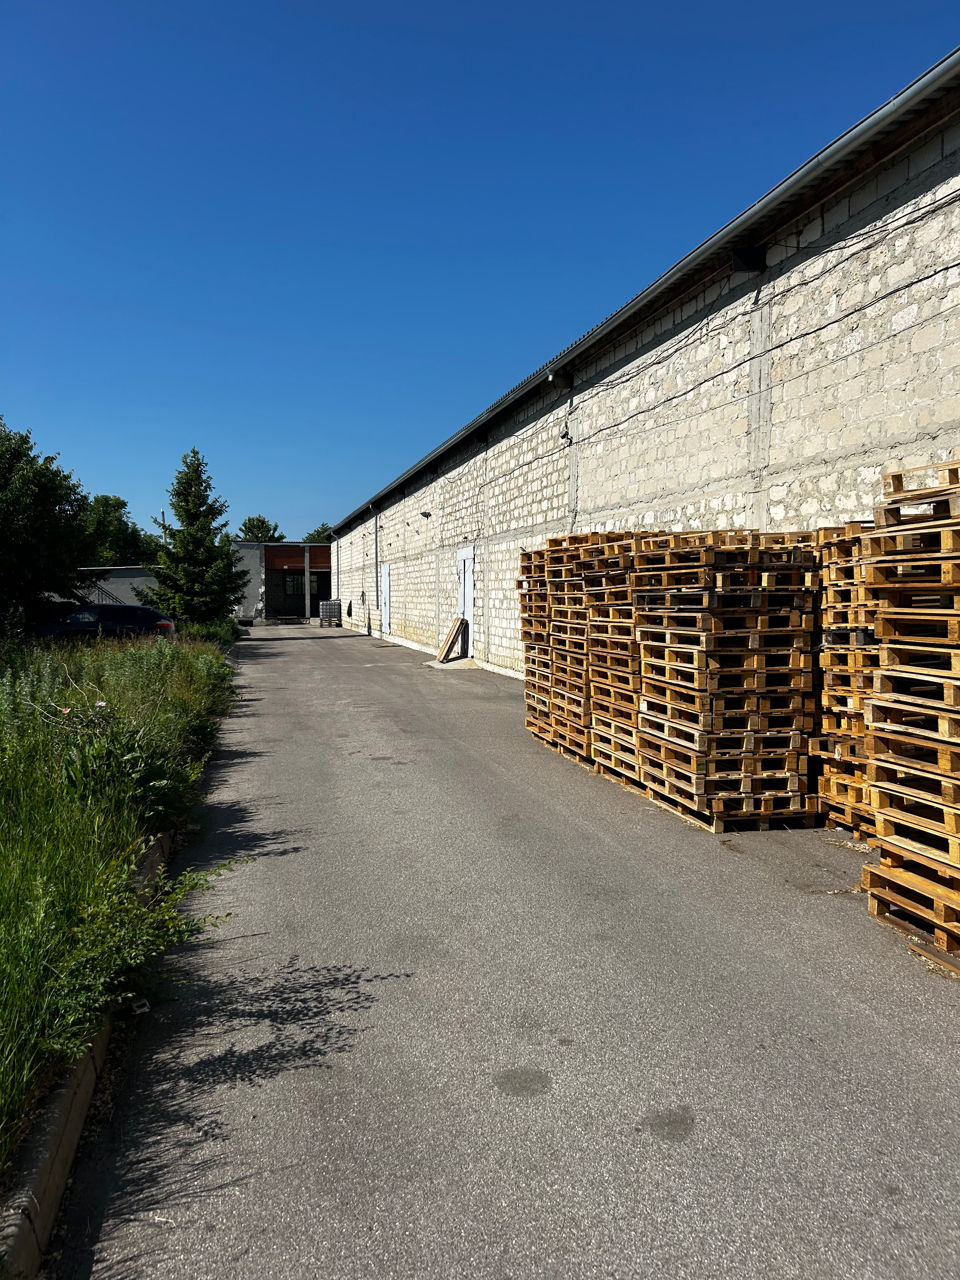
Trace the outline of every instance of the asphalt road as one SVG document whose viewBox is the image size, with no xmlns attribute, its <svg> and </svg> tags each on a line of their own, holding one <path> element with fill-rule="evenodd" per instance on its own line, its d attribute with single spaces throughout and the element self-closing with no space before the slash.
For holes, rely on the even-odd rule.
<svg viewBox="0 0 960 1280">
<path fill-rule="evenodd" d="M 238 647 L 243 700 L 226 726 L 195 862 L 250 856 L 203 900 L 202 909 L 233 913 L 207 943 L 177 957 L 178 985 L 163 984 L 122 1055 L 74 1179 L 48 1276 L 362 1280 L 711 1277 L 878 1280 L 956 1275 L 960 1261 L 960 1166 L 953 1147 L 960 1124 L 960 984 L 911 957 L 902 938 L 868 918 L 864 898 L 851 892 L 863 854 L 820 831 L 711 836 L 547 750 L 524 733 L 520 683 L 477 670 L 436 671 L 420 653 L 338 630 L 258 630 Z"/>
</svg>

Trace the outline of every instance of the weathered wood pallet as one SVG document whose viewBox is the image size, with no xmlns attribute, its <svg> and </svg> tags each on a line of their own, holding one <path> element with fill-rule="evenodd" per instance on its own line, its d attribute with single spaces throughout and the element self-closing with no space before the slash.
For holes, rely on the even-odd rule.
<svg viewBox="0 0 960 1280">
<path fill-rule="evenodd" d="M 619 745 L 613 741 L 604 739 L 602 735 L 598 734 L 591 737 L 591 756 L 594 762 L 606 771 L 637 782 L 641 782 L 641 769 L 636 757 L 620 749 Z"/>
<path fill-rule="evenodd" d="M 585 650 L 574 650 L 551 647 L 551 671 L 559 675 L 572 679 L 585 679 L 589 668 L 589 653 Z"/>
<path fill-rule="evenodd" d="M 810 825 L 815 817 L 815 807 L 811 802 L 812 798 L 788 796 L 748 797 L 743 799 L 753 802 L 753 807 L 726 807 L 715 810 L 705 810 L 697 804 L 671 790 L 665 790 L 645 779 L 649 800 L 717 833 L 748 827 L 752 829 L 765 829 L 772 825 Z"/>
<path fill-rule="evenodd" d="M 879 611 L 874 622 L 874 632 L 881 645 L 903 643 L 932 647 L 941 645 L 960 650 L 960 615 L 928 609 L 912 609 L 884 608 Z"/>
<path fill-rule="evenodd" d="M 868 645 L 850 645 L 845 643 L 821 648 L 819 664 L 823 670 L 838 670 L 842 669 L 859 670 L 873 669 L 880 665 L 879 645 L 874 641 Z"/>
<path fill-rule="evenodd" d="M 844 806 L 837 802 L 821 798 L 818 811 L 823 820 L 826 829 L 846 829 L 854 840 L 869 842 L 875 834 L 871 812 L 868 808 L 860 809 L 854 806 Z"/>
<path fill-rule="evenodd" d="M 870 560 L 864 563 L 864 582 L 867 589 L 873 591 L 895 588 L 939 587 L 960 587 L 960 560 L 954 556 L 945 557 L 938 554 L 929 556 L 908 556 Z"/>
<path fill-rule="evenodd" d="M 944 487 L 903 493 L 897 498 L 883 503 L 874 508 L 875 525 L 879 528 L 901 527 L 957 519 L 960 515 L 960 488 Z"/>
<path fill-rule="evenodd" d="M 898 668 L 901 672 L 922 675 L 929 674 L 960 678 L 960 651 L 954 650 L 941 646 L 928 646 L 924 643 L 887 641 L 879 650 L 879 667 L 886 669 Z"/>
<path fill-rule="evenodd" d="M 549 687 L 540 689 L 533 687 L 528 684 L 525 688 L 524 695 L 524 701 L 526 713 L 529 717 L 537 719 L 549 725 L 550 702 Z"/>
<path fill-rule="evenodd" d="M 613 696 L 609 696 L 611 692 L 606 686 L 591 683 L 590 688 L 591 705 L 593 710 L 599 714 L 608 716 L 622 723 L 636 725 L 637 711 L 637 697 L 636 692 L 613 690 Z M 624 692 L 627 696 L 617 696 Z"/>
<path fill-rule="evenodd" d="M 936 770 L 927 770 L 881 759 L 869 758 L 865 761 L 866 776 L 869 784 L 883 789 L 888 792 L 895 792 L 922 801 L 929 800 L 960 808 L 960 779 L 953 778 Z"/>
<path fill-rule="evenodd" d="M 868 730 L 888 734 L 905 733 L 915 738 L 929 738 L 956 745 L 960 751 L 960 715 L 942 706 L 929 707 L 925 704 L 919 704 L 885 697 L 881 698 L 875 696 L 867 703 L 866 716 Z"/>
<path fill-rule="evenodd" d="M 925 463 L 915 467 L 886 472 L 882 477 L 882 491 L 885 499 L 896 499 L 907 495 L 927 492 L 932 489 L 951 488 L 960 485 L 960 460 L 953 460 Z"/>
<path fill-rule="evenodd" d="M 567 696 L 579 699 L 583 699 L 587 694 L 589 687 L 585 671 L 580 671 L 575 678 L 565 677 L 554 670 L 551 675 L 550 686 L 552 691 L 558 696 Z"/>
<path fill-rule="evenodd" d="M 888 560 L 898 556 L 905 558 L 927 558 L 934 555 L 960 555 L 960 522 L 934 521 L 926 524 L 915 524 L 903 526 L 892 526 L 866 533 L 862 537 L 863 554 L 865 559 Z"/>
<path fill-rule="evenodd" d="M 892 862 L 879 866 L 867 863 L 863 868 L 862 885 L 868 894 L 868 907 L 871 915 L 908 933 L 915 932 L 932 939 L 937 948 L 952 952 L 960 950 L 960 891 L 955 878 L 949 879 L 929 874 L 929 869 L 904 857 L 897 866 Z"/>
<path fill-rule="evenodd" d="M 595 773 L 607 779 L 618 783 L 627 789 L 645 796 L 646 790 L 635 770 L 629 764 L 620 769 L 616 760 L 596 758 L 594 762 L 594 769 Z M 601 757 L 603 752 L 601 747 Z"/>
<path fill-rule="evenodd" d="M 877 847 L 905 857 L 923 856 L 956 866 L 960 865 L 960 836 L 950 834 L 934 829 L 921 820 L 911 816 L 886 810 L 875 810 Z"/>
<path fill-rule="evenodd" d="M 589 637 L 589 646 L 591 655 L 598 659 L 611 655 L 619 657 L 635 658 L 639 656 L 639 649 L 637 641 L 631 628 L 626 634 L 599 634 L 592 632 Z"/>
<path fill-rule="evenodd" d="M 921 708 L 944 711 L 955 709 L 960 713 L 960 676 L 941 675 L 931 672 L 915 672 L 894 668 L 876 670 L 870 673 L 873 696 L 878 698 L 893 699 L 905 705 L 914 705 Z"/>
<path fill-rule="evenodd" d="M 588 726 L 590 722 L 590 697 L 569 695 L 552 687 L 549 698 L 551 721 L 562 728 L 566 726 Z"/>
<path fill-rule="evenodd" d="M 868 792 L 867 799 L 878 815 L 892 820 L 902 819 L 921 830 L 925 829 L 939 837 L 949 837 L 960 836 L 960 807 L 947 804 L 935 797 L 927 796 L 920 798 L 898 787 L 889 787 L 883 784 L 867 784 Z"/>
<path fill-rule="evenodd" d="M 905 733 L 894 733 L 871 728 L 866 735 L 866 745 L 869 756 L 907 768 L 926 772 L 935 771 L 945 775 L 960 777 L 960 747 L 950 743 L 941 743 L 936 740 Z"/>
</svg>

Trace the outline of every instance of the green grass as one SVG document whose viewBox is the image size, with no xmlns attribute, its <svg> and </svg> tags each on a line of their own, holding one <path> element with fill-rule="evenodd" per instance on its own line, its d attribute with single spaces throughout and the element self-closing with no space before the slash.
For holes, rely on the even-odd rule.
<svg viewBox="0 0 960 1280">
<path fill-rule="evenodd" d="M 240 638 L 241 630 L 238 624 L 234 618 L 230 617 L 219 621 L 204 623 L 196 623 L 182 622 L 177 624 L 178 633 L 183 638 L 211 643 L 227 649 Z"/>
<path fill-rule="evenodd" d="M 176 909 L 183 898 L 203 878 L 189 875 L 174 883 L 161 878 L 145 901 L 135 871 L 151 835 L 179 824 L 193 802 L 203 762 L 231 696 L 231 670 L 215 645 L 162 641 L 102 641 L 88 645 L 32 648 L 0 643 L 0 1178 L 15 1148 L 31 1105 L 56 1074 L 84 1052 L 107 1004 L 127 994 L 131 974 L 147 959 L 197 931 L 199 924 Z"/>
</svg>

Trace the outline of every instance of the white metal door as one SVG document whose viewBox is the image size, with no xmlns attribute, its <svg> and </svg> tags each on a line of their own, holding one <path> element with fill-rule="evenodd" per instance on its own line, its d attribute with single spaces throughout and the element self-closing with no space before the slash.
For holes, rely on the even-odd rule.
<svg viewBox="0 0 960 1280">
<path fill-rule="evenodd" d="M 474 653 L 473 633 L 474 617 L 474 547 L 459 549 L 457 570 L 458 578 L 458 614 L 466 619 L 467 625 L 465 656 L 472 657 Z"/>
<path fill-rule="evenodd" d="M 381 630 L 383 635 L 390 635 L 390 566 L 387 562 L 381 565 Z"/>
</svg>

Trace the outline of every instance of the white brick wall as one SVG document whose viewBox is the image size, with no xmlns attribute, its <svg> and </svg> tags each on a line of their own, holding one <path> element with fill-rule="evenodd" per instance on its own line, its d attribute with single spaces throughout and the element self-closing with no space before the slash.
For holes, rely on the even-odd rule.
<svg viewBox="0 0 960 1280">
<path fill-rule="evenodd" d="M 455 616 L 457 549 L 475 546 L 475 653 L 483 664 L 519 672 L 521 655 L 516 580 L 520 549 L 540 547 L 552 535 L 594 529 L 733 527 L 802 528 L 869 517 L 884 465 L 911 465 L 960 454 L 960 264 L 960 125 L 955 124 L 896 156 L 867 180 L 779 233 L 768 249 L 764 276 L 732 275 L 713 284 L 580 368 L 572 394 L 535 403 L 494 433 L 488 445 L 454 459 L 441 477 L 400 498 L 379 516 L 378 559 L 391 565 L 391 634 L 434 651 Z M 372 518 L 345 535 L 339 542 L 339 598 L 354 605 L 350 625 L 379 631 L 380 619 Z"/>
</svg>

